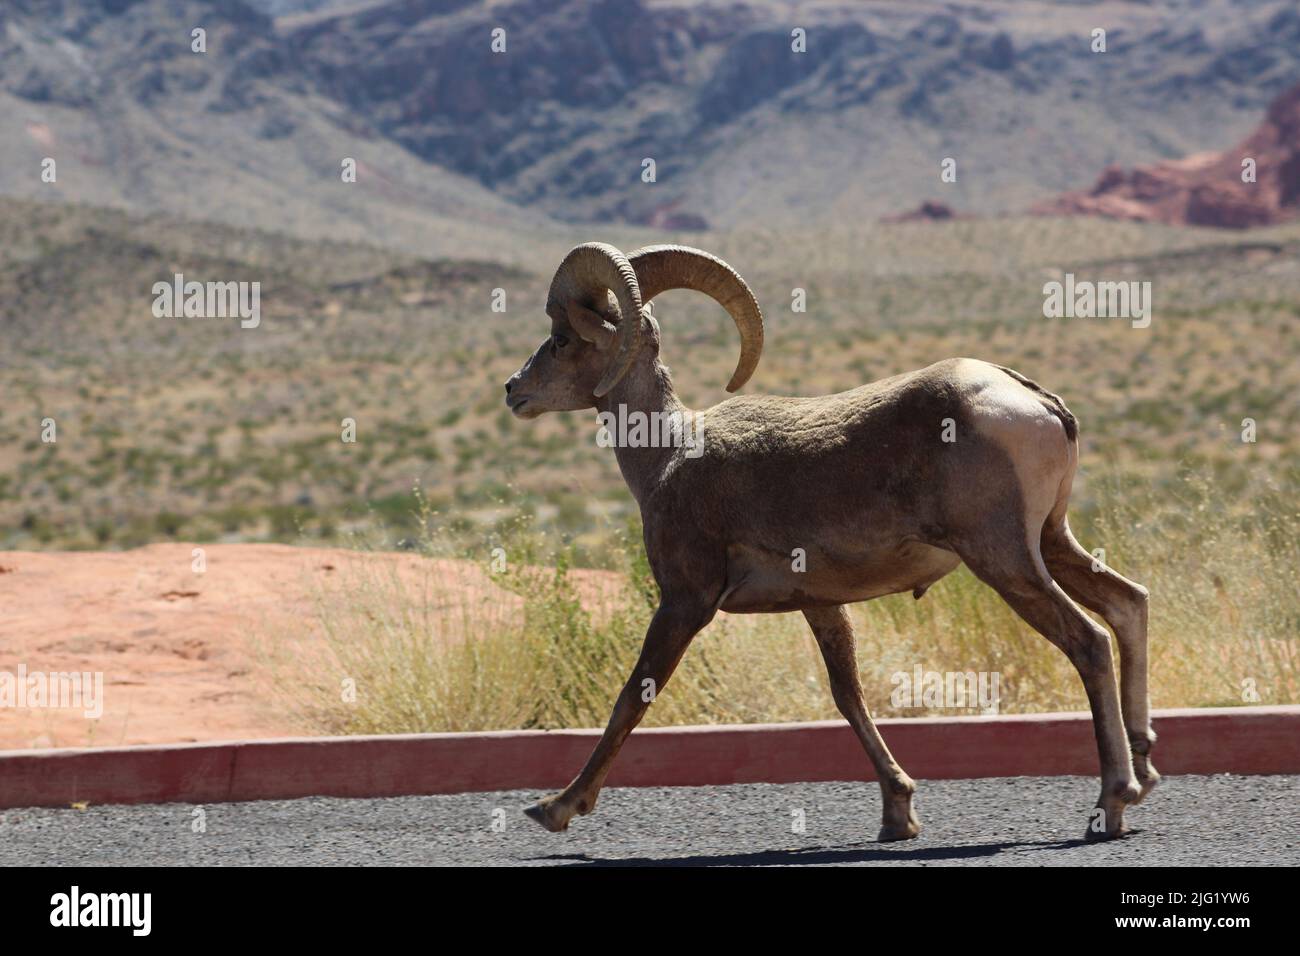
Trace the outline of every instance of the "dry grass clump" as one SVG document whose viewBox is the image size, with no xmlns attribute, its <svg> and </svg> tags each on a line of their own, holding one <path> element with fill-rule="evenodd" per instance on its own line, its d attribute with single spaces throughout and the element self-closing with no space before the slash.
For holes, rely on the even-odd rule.
<svg viewBox="0 0 1300 956">
<path fill-rule="evenodd" d="M 504 569 L 492 571 L 490 554 L 465 557 L 487 568 L 491 589 L 467 589 L 448 572 L 437 531 L 421 541 L 434 571 L 415 584 L 381 573 L 354 579 L 319 597 L 321 633 L 280 645 L 273 670 L 278 695 L 311 731 L 325 733 L 381 733 L 601 726 L 630 670 L 657 597 L 635 528 L 610 533 L 620 565 L 613 573 L 574 570 L 571 547 L 522 518 L 501 528 L 494 543 L 507 557 Z M 1226 500 L 1222 489 L 1204 477 L 1184 476 L 1173 494 L 1115 478 L 1096 486 L 1097 512 L 1078 533 L 1087 548 L 1105 548 L 1105 561 L 1151 588 L 1151 694 L 1156 707 L 1300 702 L 1300 607 L 1296 599 L 1300 548 L 1293 488 L 1255 489 L 1248 502 Z M 1018 618 L 997 596 L 962 568 L 917 600 L 901 594 L 854 606 L 862 680 L 877 716 L 918 716 L 931 711 L 893 707 L 891 675 L 924 671 L 998 672 L 1001 713 L 1086 709 L 1082 687 L 1064 656 Z M 676 675 L 648 712 L 649 725 L 807 720 L 836 717 L 819 656 L 802 615 L 720 615 L 693 643 Z M 346 680 L 356 686 L 355 700 L 342 699 Z"/>
</svg>

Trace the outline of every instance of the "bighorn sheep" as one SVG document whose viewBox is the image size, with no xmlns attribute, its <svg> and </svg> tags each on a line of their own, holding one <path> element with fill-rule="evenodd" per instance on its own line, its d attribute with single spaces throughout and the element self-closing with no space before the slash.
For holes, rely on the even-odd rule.
<svg viewBox="0 0 1300 956">
<path fill-rule="evenodd" d="M 721 610 L 740 613 L 803 611 L 823 654 L 835 702 L 873 763 L 884 798 L 880 841 L 915 837 L 921 827 L 911 805 L 915 785 L 890 754 L 863 701 L 847 604 L 910 590 L 916 597 L 962 563 L 1067 656 L 1081 676 L 1092 712 L 1101 768 L 1100 816 L 1094 811 L 1086 836 L 1103 840 L 1126 832 L 1122 813 L 1156 786 L 1147 690 L 1147 590 L 1102 565 L 1071 534 L 1065 513 L 1078 458 L 1076 420 L 1060 399 L 1015 371 L 974 359 L 952 359 L 823 398 L 740 396 L 690 414 L 676 398 L 668 369 L 659 362 L 659 325 L 646 306 L 666 289 L 692 289 L 712 297 L 731 314 L 740 334 L 742 353 L 727 390 L 735 392 L 752 376 L 763 348 L 762 314 L 749 286 L 723 261 L 703 251 L 673 245 L 647 246 L 627 256 L 599 242 L 576 246 L 554 274 L 546 306 L 552 333 L 505 385 L 507 406 L 520 418 L 588 408 L 698 415 L 705 447 L 689 458 L 682 447 L 617 447 L 618 464 L 643 519 L 644 544 L 662 596 L 632 674 L 620 694 L 606 729 L 582 771 L 562 792 L 540 800 L 524 812 L 551 832 L 594 810 L 599 792 L 620 747 L 650 705 L 643 699 L 644 680 L 661 691 L 692 639 Z M 1092 609 L 1114 630 L 1121 655 L 1118 693 L 1109 635 L 1074 603 Z M 790 559 L 796 548 L 805 549 L 802 571 Z"/>
</svg>

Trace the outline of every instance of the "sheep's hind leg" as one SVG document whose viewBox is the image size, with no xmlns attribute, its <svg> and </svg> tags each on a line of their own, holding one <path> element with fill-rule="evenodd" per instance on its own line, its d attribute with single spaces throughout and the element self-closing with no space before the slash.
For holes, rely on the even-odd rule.
<svg viewBox="0 0 1300 956">
<path fill-rule="evenodd" d="M 1054 523 L 1050 518 L 1041 535 L 1043 558 L 1052 576 L 1071 597 L 1103 618 L 1115 634 L 1120 654 L 1120 685 L 1123 716 L 1142 799 L 1156 786 L 1160 778 L 1151 761 L 1150 752 L 1157 737 L 1150 724 L 1148 682 L 1147 589 L 1099 563 L 1094 567 L 1094 559 L 1073 536 L 1066 521 Z"/>
<path fill-rule="evenodd" d="M 1090 705 L 1099 754 L 1102 787 L 1097 806 L 1101 816 L 1091 819 L 1084 839 L 1099 840 L 1120 836 L 1127 832 L 1123 817 L 1125 807 L 1138 801 L 1141 792 L 1135 776 L 1122 718 L 1109 634 L 1081 611 L 1049 575 L 1034 543 L 1030 548 L 1003 554 L 1005 539 L 959 550 L 960 555 L 976 576 L 989 585 L 1026 621 L 1066 654 L 1082 679 Z"/>
<path fill-rule="evenodd" d="M 882 842 L 909 839 L 919 835 L 921 825 L 912 806 L 915 784 L 894 759 L 873 721 L 863 698 L 857 669 L 854 632 L 846 607 L 808 609 L 803 612 L 819 644 L 827 669 L 833 697 L 838 708 L 850 724 L 875 768 L 882 792 L 882 825 L 877 838 Z"/>
</svg>

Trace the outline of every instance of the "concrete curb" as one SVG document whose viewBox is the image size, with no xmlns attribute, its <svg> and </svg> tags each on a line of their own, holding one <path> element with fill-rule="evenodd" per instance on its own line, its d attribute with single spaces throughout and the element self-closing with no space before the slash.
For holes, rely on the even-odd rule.
<svg viewBox="0 0 1300 956">
<path fill-rule="evenodd" d="M 0 808 L 116 803 L 213 802 L 300 798 L 307 796 L 374 797 L 516 789 L 550 790 L 564 786 L 580 768 L 599 735 L 598 729 L 287 739 L 96 749 L 0 751 Z M 806 723 L 650 728 L 635 731 L 626 743 L 607 784 L 613 786 L 689 786 L 875 779 L 869 762 L 848 726 L 840 721 Z M 898 762 L 916 779 L 946 779 L 1032 775 L 1094 775 L 1099 771 L 1091 720 L 1086 713 L 986 717 L 887 719 L 877 721 Z M 1153 760 L 1162 774 L 1300 774 L 1300 705 L 1287 706 L 1166 710 L 1152 715 L 1159 738 Z"/>
</svg>

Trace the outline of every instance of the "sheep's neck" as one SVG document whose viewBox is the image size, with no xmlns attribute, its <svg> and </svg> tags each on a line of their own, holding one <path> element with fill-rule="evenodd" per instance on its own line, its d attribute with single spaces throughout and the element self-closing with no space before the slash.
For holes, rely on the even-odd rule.
<svg viewBox="0 0 1300 956">
<path fill-rule="evenodd" d="M 597 411 L 613 415 L 615 423 L 621 418 L 632 423 L 632 413 L 643 413 L 645 423 L 661 421 L 653 416 L 677 413 L 687 423 L 692 412 L 676 397 L 667 368 L 655 361 L 653 366 L 636 364 L 609 393 L 597 402 Z M 658 484 L 678 450 L 656 441 L 636 444 L 620 442 L 615 434 L 615 454 L 621 472 L 634 497 L 641 503 Z M 657 430 L 647 424 L 646 435 L 654 434 Z"/>
</svg>

